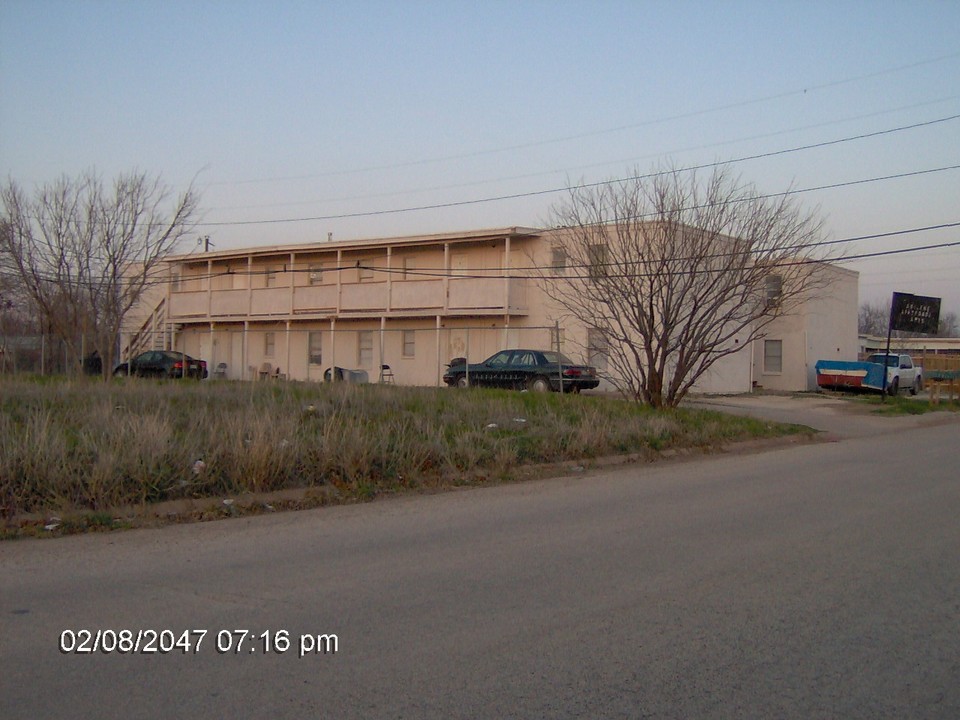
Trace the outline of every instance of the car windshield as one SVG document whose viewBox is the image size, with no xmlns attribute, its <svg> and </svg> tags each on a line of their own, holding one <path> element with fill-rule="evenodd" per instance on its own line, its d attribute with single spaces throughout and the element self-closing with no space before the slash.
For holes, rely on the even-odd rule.
<svg viewBox="0 0 960 720">
<path fill-rule="evenodd" d="M 575 363 L 563 354 L 551 351 L 543 352 L 543 356 L 548 364 L 569 365 L 574 365 Z"/>
<path fill-rule="evenodd" d="M 898 356 L 890 355 L 886 357 L 886 365 L 889 367 L 897 367 L 899 362 L 898 360 Z M 884 360 L 884 355 L 879 354 L 877 355 L 871 355 L 868 361 L 876 363 L 883 364 Z"/>
</svg>

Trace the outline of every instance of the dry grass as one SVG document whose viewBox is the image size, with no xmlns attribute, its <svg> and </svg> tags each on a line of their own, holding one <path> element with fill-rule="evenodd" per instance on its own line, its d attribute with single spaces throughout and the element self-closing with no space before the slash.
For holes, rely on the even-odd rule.
<svg viewBox="0 0 960 720">
<path fill-rule="evenodd" d="M 106 384 L 90 381 L 41 382 L 0 379 L 0 509 L 6 519 L 26 513 L 102 511 L 124 505 L 145 505 L 161 501 L 322 487 L 340 501 L 355 501 L 409 488 L 460 484 L 481 478 L 510 479 L 518 466 L 638 452 L 653 454 L 666 449 L 715 446 L 742 439 L 780 435 L 797 430 L 703 411 L 655 411 L 608 398 L 508 392 L 295 383 L 165 382 L 126 380 Z"/>
</svg>

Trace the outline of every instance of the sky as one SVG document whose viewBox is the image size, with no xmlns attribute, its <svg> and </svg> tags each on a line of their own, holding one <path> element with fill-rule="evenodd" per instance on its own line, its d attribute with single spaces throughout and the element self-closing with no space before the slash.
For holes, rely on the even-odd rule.
<svg viewBox="0 0 960 720">
<path fill-rule="evenodd" d="M 93 170 L 107 179 L 135 169 L 159 176 L 177 193 L 193 185 L 202 197 L 196 237 L 209 236 L 215 249 L 396 236 L 510 226 L 544 226 L 567 186 L 622 177 L 668 165 L 687 167 L 723 162 L 764 194 L 794 190 L 798 204 L 823 216 L 826 241 L 897 233 L 829 246 L 860 274 L 860 302 L 886 302 L 893 291 L 943 297 L 943 312 L 960 312 L 960 245 L 860 259 L 856 256 L 960 241 L 960 222 L 960 1 L 861 2 L 515 1 L 295 2 L 291 1 L 0 0 L 0 176 L 31 190 L 58 177 Z"/>
</svg>

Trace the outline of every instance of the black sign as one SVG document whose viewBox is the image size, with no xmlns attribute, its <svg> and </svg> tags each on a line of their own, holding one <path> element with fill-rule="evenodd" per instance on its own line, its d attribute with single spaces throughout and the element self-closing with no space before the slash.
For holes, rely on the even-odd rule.
<svg viewBox="0 0 960 720">
<path fill-rule="evenodd" d="M 938 330 L 941 298 L 927 297 L 895 292 L 892 299 L 891 308 L 890 325 L 891 329 L 917 333 L 936 334 Z"/>
</svg>

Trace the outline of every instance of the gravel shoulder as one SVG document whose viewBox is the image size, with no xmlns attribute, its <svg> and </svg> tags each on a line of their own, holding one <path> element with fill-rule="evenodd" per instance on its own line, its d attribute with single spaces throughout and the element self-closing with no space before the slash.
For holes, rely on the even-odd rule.
<svg viewBox="0 0 960 720">
<path fill-rule="evenodd" d="M 737 415 L 743 415 L 772 421 L 805 425 L 826 434 L 829 441 L 899 433 L 913 428 L 932 427 L 960 422 L 960 414 L 947 411 L 938 411 L 920 415 L 880 415 L 874 412 L 874 408 L 849 398 L 810 393 L 786 395 L 766 394 L 753 394 L 730 396 L 703 396 L 694 398 L 685 403 L 685 407 L 710 409 Z"/>
</svg>

